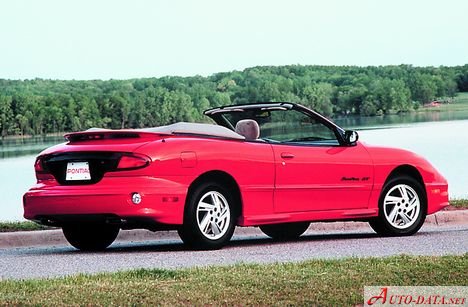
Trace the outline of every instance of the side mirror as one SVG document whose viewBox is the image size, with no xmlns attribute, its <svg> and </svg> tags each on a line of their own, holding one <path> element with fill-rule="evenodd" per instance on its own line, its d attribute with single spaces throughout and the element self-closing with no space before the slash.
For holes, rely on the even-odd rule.
<svg viewBox="0 0 468 307">
<path fill-rule="evenodd" d="M 351 130 L 346 130 L 344 136 L 345 140 L 348 145 L 352 145 L 356 143 L 358 141 L 359 137 L 357 131 Z"/>
</svg>

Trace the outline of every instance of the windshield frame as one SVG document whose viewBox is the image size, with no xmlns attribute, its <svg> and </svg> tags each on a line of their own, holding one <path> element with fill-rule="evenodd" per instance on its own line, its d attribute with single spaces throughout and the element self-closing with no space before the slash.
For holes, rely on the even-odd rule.
<svg viewBox="0 0 468 307">
<path fill-rule="evenodd" d="M 323 124 L 333 131 L 338 141 L 339 145 L 326 145 L 329 146 L 344 146 L 348 145 L 345 139 L 345 130 L 334 123 L 319 113 L 299 104 L 287 102 L 274 102 L 268 103 L 261 103 L 245 104 L 225 106 L 211 109 L 205 111 L 204 114 L 214 120 L 218 124 L 234 131 L 236 129 L 233 125 L 224 115 L 233 112 L 241 112 L 249 110 L 256 110 L 261 111 L 276 110 L 280 109 L 286 111 L 294 111 L 299 112 Z M 309 146 L 318 144 L 305 144 L 289 142 L 273 142 L 276 144 L 301 145 L 305 145 Z"/>
</svg>

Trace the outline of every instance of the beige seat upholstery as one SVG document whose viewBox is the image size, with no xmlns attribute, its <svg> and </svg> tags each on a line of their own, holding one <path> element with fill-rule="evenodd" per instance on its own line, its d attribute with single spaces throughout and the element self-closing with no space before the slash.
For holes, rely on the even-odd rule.
<svg viewBox="0 0 468 307">
<path fill-rule="evenodd" d="M 258 124 L 255 120 L 247 119 L 243 120 L 238 121 L 235 128 L 235 132 L 245 137 L 246 140 L 257 140 L 260 135 L 260 128 Z"/>
</svg>

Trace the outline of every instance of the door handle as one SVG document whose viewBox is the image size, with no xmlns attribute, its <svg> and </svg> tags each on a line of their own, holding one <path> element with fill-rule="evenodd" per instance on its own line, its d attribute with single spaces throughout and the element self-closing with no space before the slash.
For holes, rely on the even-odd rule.
<svg viewBox="0 0 468 307">
<path fill-rule="evenodd" d="M 282 154 L 281 152 L 281 157 L 285 159 L 290 159 L 294 158 L 294 154 L 287 152 L 283 152 Z"/>
</svg>

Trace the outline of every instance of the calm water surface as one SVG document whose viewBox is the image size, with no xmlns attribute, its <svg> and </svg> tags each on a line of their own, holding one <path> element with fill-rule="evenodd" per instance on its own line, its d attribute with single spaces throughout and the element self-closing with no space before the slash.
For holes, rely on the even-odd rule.
<svg viewBox="0 0 468 307">
<path fill-rule="evenodd" d="M 428 160 L 442 173 L 449 183 L 449 194 L 451 198 L 468 198 L 468 120 L 453 121 L 424 123 L 386 129 L 382 129 L 364 130 L 360 131 L 360 140 L 366 143 L 371 144 L 403 148 L 410 150 L 423 156 Z"/>
<path fill-rule="evenodd" d="M 400 120 L 399 122 L 394 118 L 383 117 L 363 119 L 341 119 L 336 121 L 344 127 L 358 127 L 361 141 L 371 144 L 403 148 L 413 151 L 427 158 L 449 181 L 450 198 L 468 198 L 468 119 L 462 120 L 449 120 L 454 116 L 450 115 L 437 114 L 438 117 L 447 121 L 433 122 L 419 122 L 414 118 Z M 7 140 L 0 144 L 0 189 L 2 201 L 0 203 L 0 220 L 22 220 L 22 196 L 35 181 L 33 166 L 36 154 L 45 148 L 63 141 L 62 137 L 51 137 L 49 138 L 37 138 L 30 140 Z M 380 129 L 373 129 L 377 125 Z"/>
</svg>

